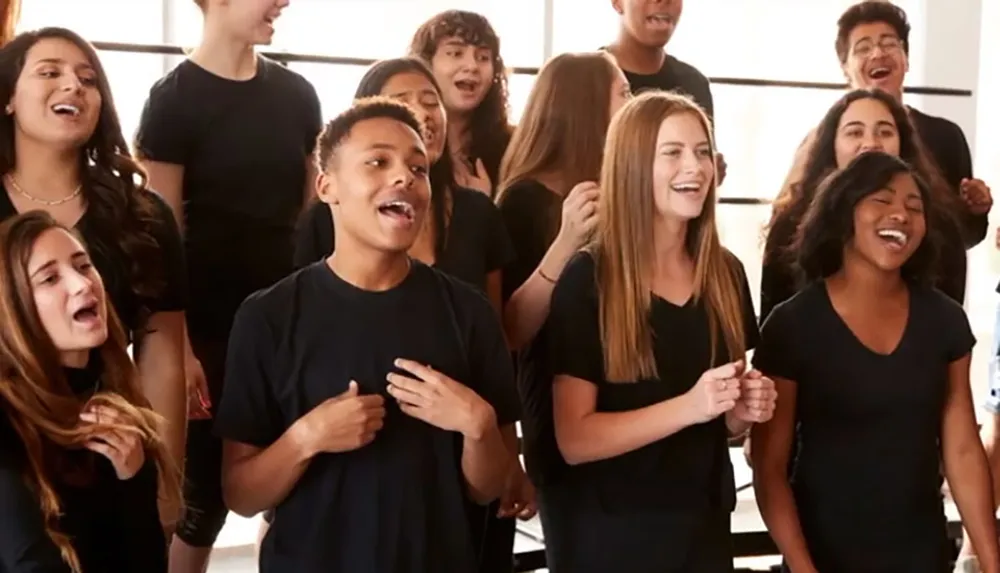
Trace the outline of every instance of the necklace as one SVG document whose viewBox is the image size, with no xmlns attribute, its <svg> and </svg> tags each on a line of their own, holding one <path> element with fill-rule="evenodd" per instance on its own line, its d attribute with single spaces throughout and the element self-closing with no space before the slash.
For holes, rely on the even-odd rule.
<svg viewBox="0 0 1000 573">
<path fill-rule="evenodd" d="M 82 183 L 78 185 L 72 193 L 65 197 L 55 200 L 47 200 L 36 197 L 23 190 L 12 173 L 7 175 L 6 177 L 10 185 L 16 192 L 33 202 L 47 206 L 57 206 L 68 202 L 79 196 L 82 191 Z"/>
</svg>

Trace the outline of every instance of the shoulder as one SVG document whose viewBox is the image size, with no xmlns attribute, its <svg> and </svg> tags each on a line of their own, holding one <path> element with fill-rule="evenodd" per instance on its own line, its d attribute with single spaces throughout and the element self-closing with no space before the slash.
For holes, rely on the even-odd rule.
<svg viewBox="0 0 1000 573">
<path fill-rule="evenodd" d="M 457 186 L 452 189 L 455 210 L 457 211 L 461 208 L 470 212 L 480 213 L 497 211 L 497 207 L 493 200 L 484 193 L 476 190 L 469 189 L 464 187 Z"/>
<path fill-rule="evenodd" d="M 149 205 L 153 216 L 158 221 L 169 219 L 172 224 L 175 220 L 171 208 L 161 194 L 153 189 L 144 187 L 137 189 L 136 193 L 138 194 L 139 200 L 144 202 Z"/>
<path fill-rule="evenodd" d="M 965 139 L 964 133 L 960 126 L 956 123 L 943 117 L 931 115 L 912 107 L 908 107 L 909 115 L 911 119 L 917 128 L 918 132 L 926 139 L 932 135 L 936 138 L 944 134 L 948 134 L 953 137 Z"/>
<path fill-rule="evenodd" d="M 513 183 L 503 190 L 498 203 L 502 210 L 509 205 L 515 205 L 536 204 L 549 198 L 554 195 L 549 189 L 539 182 L 533 179 L 523 179 Z"/>
<path fill-rule="evenodd" d="M 950 324 L 967 321 L 967 316 L 963 306 L 936 287 L 925 285 L 911 286 L 911 294 L 915 299 L 916 307 L 934 316 L 936 320 Z"/>
<path fill-rule="evenodd" d="M 776 325 L 781 325 L 783 331 L 790 326 L 796 324 L 799 316 L 815 316 L 817 306 L 823 299 L 825 286 L 822 281 L 816 281 L 807 285 L 790 297 L 774 307 L 761 328 L 773 331 Z"/>
<path fill-rule="evenodd" d="M 721 248 L 724 262 L 732 272 L 736 273 L 737 276 L 745 278 L 746 276 L 745 268 L 741 260 L 729 249 L 723 246 Z"/>
<path fill-rule="evenodd" d="M 259 62 L 269 82 L 292 88 L 300 95 L 312 99 L 316 97 L 316 93 L 312 84 L 301 74 L 278 62 L 264 56 L 259 56 Z"/>
<path fill-rule="evenodd" d="M 701 85 L 708 86 L 709 82 L 708 78 L 694 66 L 675 57 L 668 54 L 664 62 L 664 69 L 669 69 L 671 73 L 690 81 Z"/>
<path fill-rule="evenodd" d="M 487 298 L 481 291 L 462 280 L 454 277 L 447 273 L 418 261 L 414 261 L 414 272 L 418 273 L 423 284 L 430 284 L 431 288 L 443 293 L 456 310 L 460 310 L 472 315 L 483 313 L 496 314 Z"/>
<path fill-rule="evenodd" d="M 554 299 L 557 295 L 561 299 L 568 297 L 575 299 L 584 298 L 592 298 L 596 301 L 597 291 L 597 262 L 594 253 L 588 250 L 582 250 L 573 256 L 564 268 L 557 281 L 553 295 Z"/>
<path fill-rule="evenodd" d="M 273 325 L 283 322 L 287 317 L 295 302 L 306 285 L 314 280 L 319 272 L 326 270 L 319 267 L 326 265 L 325 261 L 318 261 L 295 271 L 268 287 L 255 291 L 245 298 L 237 313 L 237 321 L 261 321 Z M 237 330 L 234 325 L 233 331 Z"/>
<path fill-rule="evenodd" d="M 192 80 L 196 79 L 200 71 L 194 63 L 189 60 L 184 60 L 152 85 L 149 91 L 148 104 L 160 107 L 178 106 L 178 110 L 187 103 L 184 98 L 185 90 Z"/>
</svg>

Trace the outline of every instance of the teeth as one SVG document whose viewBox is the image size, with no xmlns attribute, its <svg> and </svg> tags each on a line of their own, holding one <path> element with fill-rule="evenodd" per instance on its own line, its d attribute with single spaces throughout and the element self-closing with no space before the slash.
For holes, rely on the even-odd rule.
<svg viewBox="0 0 1000 573">
<path fill-rule="evenodd" d="M 700 189 L 702 185 L 695 183 L 683 183 L 671 186 L 676 191 L 696 191 Z"/>
<path fill-rule="evenodd" d="M 393 208 L 398 209 L 408 216 L 412 218 L 414 215 L 414 210 L 413 206 L 409 203 L 405 201 L 399 200 L 389 202 L 382 205 L 383 208 Z"/>
<path fill-rule="evenodd" d="M 884 229 L 878 231 L 879 237 L 893 240 L 894 241 L 901 245 L 905 245 L 908 241 L 908 236 L 901 231 L 894 229 Z"/>
<path fill-rule="evenodd" d="M 53 111 L 58 113 L 67 112 L 77 116 L 80 112 L 78 108 L 72 105 L 68 104 L 57 104 L 52 107 Z"/>
</svg>

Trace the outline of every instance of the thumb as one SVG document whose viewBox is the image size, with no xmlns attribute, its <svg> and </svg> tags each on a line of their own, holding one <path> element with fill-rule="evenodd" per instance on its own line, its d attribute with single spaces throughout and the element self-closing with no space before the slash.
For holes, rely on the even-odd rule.
<svg viewBox="0 0 1000 573">
<path fill-rule="evenodd" d="M 356 381 L 352 380 L 351 379 L 348 389 L 340 395 L 338 397 L 339 399 L 343 399 L 355 397 L 358 395 L 358 385 Z"/>
<path fill-rule="evenodd" d="M 483 162 L 481 158 L 477 158 L 475 164 L 475 173 L 478 177 L 482 178 L 487 176 L 487 171 Z"/>
<path fill-rule="evenodd" d="M 738 377 L 744 371 L 744 363 L 742 359 L 707 371 L 703 374 L 705 378 L 713 380 L 724 380 Z"/>
</svg>

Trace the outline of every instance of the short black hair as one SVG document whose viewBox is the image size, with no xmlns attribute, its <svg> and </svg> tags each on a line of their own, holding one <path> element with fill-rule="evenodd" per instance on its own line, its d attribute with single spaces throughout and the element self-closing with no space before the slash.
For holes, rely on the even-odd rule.
<svg viewBox="0 0 1000 573">
<path fill-rule="evenodd" d="M 911 29 L 906 12 L 901 8 L 886 0 L 863 0 L 848 8 L 839 18 L 837 24 L 838 29 L 835 46 L 838 57 L 841 63 L 845 63 L 850 52 L 849 39 L 851 33 L 858 25 L 880 22 L 890 25 L 895 31 L 902 43 L 902 47 L 905 53 L 909 55 L 909 37 Z"/>
<path fill-rule="evenodd" d="M 811 281 L 827 277 L 839 271 L 842 265 L 844 247 L 854 234 L 854 213 L 856 205 L 866 197 L 885 188 L 896 175 L 907 174 L 914 178 L 922 199 L 927 231 L 918 248 L 902 267 L 902 276 L 909 281 L 927 284 L 933 283 L 940 243 L 939 232 L 934 223 L 939 220 L 935 213 L 936 207 L 930 187 L 913 167 L 896 156 L 878 151 L 861 153 L 842 169 L 834 172 L 822 182 L 815 198 L 798 228 L 793 248 L 797 255 L 797 265 L 805 280 Z"/>
<path fill-rule="evenodd" d="M 345 141 L 356 124 L 369 119 L 384 118 L 399 121 L 414 130 L 419 138 L 423 132 L 424 126 L 412 109 L 407 105 L 397 100 L 381 96 L 376 96 L 356 100 L 351 107 L 328 122 L 324 127 L 317 140 L 315 161 L 319 170 L 324 171 L 339 146 Z"/>
</svg>

